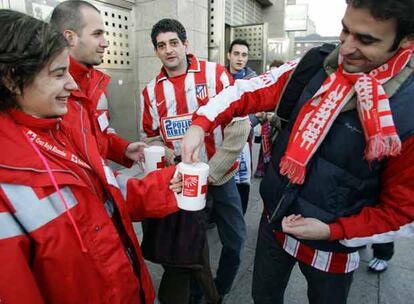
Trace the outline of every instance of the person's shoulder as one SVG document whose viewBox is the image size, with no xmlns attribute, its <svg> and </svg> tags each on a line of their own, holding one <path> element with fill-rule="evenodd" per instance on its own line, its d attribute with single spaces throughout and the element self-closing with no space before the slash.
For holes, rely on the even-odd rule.
<svg viewBox="0 0 414 304">
<path fill-rule="evenodd" d="M 244 79 L 245 77 L 245 79 L 249 79 L 257 76 L 256 70 L 255 72 L 252 68 L 251 68 L 248 66 L 245 67 L 246 71 Z"/>
</svg>

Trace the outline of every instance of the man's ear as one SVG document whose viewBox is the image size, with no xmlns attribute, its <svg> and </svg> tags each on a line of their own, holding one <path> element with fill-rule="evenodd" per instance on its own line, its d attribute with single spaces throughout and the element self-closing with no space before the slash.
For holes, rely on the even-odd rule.
<svg viewBox="0 0 414 304">
<path fill-rule="evenodd" d="M 229 52 L 227 52 L 227 58 L 230 62 L 230 57 L 231 57 Z"/>
<path fill-rule="evenodd" d="M 73 48 L 77 43 L 78 36 L 76 32 L 72 30 L 64 30 L 63 34 L 68 42 L 70 48 Z"/>
<path fill-rule="evenodd" d="M 411 34 L 404 37 L 400 43 L 400 48 L 409 48 L 409 47 L 414 45 L 414 34 Z"/>
<path fill-rule="evenodd" d="M 185 52 L 187 53 L 188 52 L 188 48 L 189 44 L 188 40 L 185 40 L 183 44 L 185 47 Z"/>
</svg>

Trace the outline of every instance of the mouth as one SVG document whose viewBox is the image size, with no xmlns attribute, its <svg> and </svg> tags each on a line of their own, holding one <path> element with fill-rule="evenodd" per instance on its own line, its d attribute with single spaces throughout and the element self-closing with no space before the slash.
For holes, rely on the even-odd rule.
<svg viewBox="0 0 414 304">
<path fill-rule="evenodd" d="M 352 65 L 359 65 L 365 62 L 365 59 L 360 57 L 353 58 L 351 57 L 344 57 L 343 60 L 345 64 Z"/>
<path fill-rule="evenodd" d="M 64 96 L 60 96 L 56 97 L 56 99 L 59 103 L 66 104 L 69 96 L 71 95 L 66 95 Z"/>
</svg>

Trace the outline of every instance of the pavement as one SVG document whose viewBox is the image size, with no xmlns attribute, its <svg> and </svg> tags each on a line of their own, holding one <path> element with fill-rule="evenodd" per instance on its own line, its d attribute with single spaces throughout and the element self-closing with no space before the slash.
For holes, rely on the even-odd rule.
<svg viewBox="0 0 414 304">
<path fill-rule="evenodd" d="M 400 239 L 395 242 L 395 254 L 389 265 L 388 270 L 380 274 L 371 273 L 367 271 L 368 262 L 372 256 L 372 250 L 368 248 L 360 251 L 361 261 L 359 269 L 354 273 L 354 279 L 348 299 L 348 304 L 403 304 L 414 303 L 414 239 Z M 260 179 L 253 178 L 252 183 L 248 208 L 245 217 L 247 229 L 247 239 L 241 266 L 230 293 L 226 297 L 224 303 L 229 304 L 252 304 L 251 292 L 253 265 L 259 220 L 263 207 L 259 192 Z M 301 304 L 308 303 L 306 294 L 307 284 L 298 267 L 296 265 L 291 276 L 289 284 L 285 294 L 285 304 Z M 214 275 L 217 269 L 221 245 L 216 228 L 207 231 L 210 250 L 211 267 Z M 155 288 L 157 289 L 162 275 L 162 267 L 147 261 Z M 135 226 L 139 240 L 142 235 L 140 224 L 136 222 Z M 136 175 L 137 172 L 125 170 L 126 174 Z"/>
</svg>

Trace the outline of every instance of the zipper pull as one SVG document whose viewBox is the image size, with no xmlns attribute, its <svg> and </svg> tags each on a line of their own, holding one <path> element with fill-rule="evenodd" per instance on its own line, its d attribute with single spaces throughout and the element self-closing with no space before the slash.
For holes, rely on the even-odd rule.
<svg viewBox="0 0 414 304">
<path fill-rule="evenodd" d="M 60 124 L 62 120 L 63 119 L 59 117 L 58 119 L 57 117 L 56 130 L 59 130 L 60 128 Z"/>
</svg>

